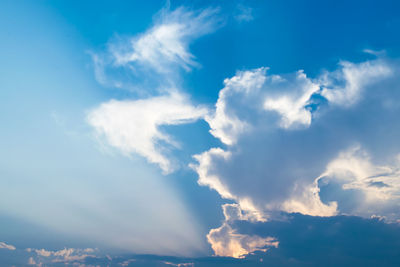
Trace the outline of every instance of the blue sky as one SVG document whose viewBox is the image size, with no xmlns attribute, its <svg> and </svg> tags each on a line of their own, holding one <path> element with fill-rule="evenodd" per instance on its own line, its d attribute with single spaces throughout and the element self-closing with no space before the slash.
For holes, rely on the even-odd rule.
<svg viewBox="0 0 400 267">
<path fill-rule="evenodd" d="M 400 91 L 400 5 L 395 1 L 194 1 L 152 1 L 148 3 L 133 1 L 5 1 L 0 2 L 0 117 L 3 126 L 0 132 L 0 261 L 7 265 L 66 265 L 76 263 L 90 265 L 141 266 L 184 264 L 197 266 L 230 265 L 320 265 L 329 262 L 334 265 L 399 265 L 399 244 L 396 238 L 400 233 L 400 148 L 399 137 Z"/>
</svg>

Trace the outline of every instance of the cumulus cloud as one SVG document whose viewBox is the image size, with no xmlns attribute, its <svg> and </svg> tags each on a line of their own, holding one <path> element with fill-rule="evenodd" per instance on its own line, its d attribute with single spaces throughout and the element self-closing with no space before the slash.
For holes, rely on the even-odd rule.
<svg viewBox="0 0 400 267">
<path fill-rule="evenodd" d="M 243 105 L 250 106 L 250 108 L 257 105 L 257 102 L 251 103 L 253 98 L 258 95 L 257 93 L 265 81 L 265 76 L 266 68 L 261 68 L 251 71 L 242 71 L 237 73 L 237 75 L 229 79 L 224 80 L 225 87 L 219 92 L 219 96 L 215 108 L 215 113 L 207 117 L 206 120 L 211 128 L 210 133 L 221 140 L 224 143 L 230 145 L 234 144 L 239 135 L 243 133 L 249 126 L 244 120 L 240 119 L 236 113 L 239 112 L 238 106 L 245 108 Z M 231 103 L 235 101 L 239 103 L 235 106 Z"/>
<path fill-rule="evenodd" d="M 303 71 L 299 71 L 289 80 L 285 79 L 279 76 L 279 78 L 275 80 L 276 86 L 281 89 L 276 96 L 268 96 L 263 104 L 265 109 L 277 112 L 281 117 L 280 122 L 280 126 L 284 128 L 289 128 L 295 125 L 300 125 L 309 126 L 311 123 L 311 111 L 307 109 L 307 105 L 310 104 L 310 100 L 311 96 L 320 90 L 320 86 L 309 79 Z"/>
<path fill-rule="evenodd" d="M 319 178 L 321 186 L 328 187 L 330 183 L 337 185 L 342 192 L 334 195 L 327 196 L 327 198 L 336 198 L 339 203 L 344 205 L 339 206 L 343 213 L 367 217 L 383 217 L 391 221 L 395 221 L 400 218 L 398 211 L 400 207 L 400 155 L 398 155 L 392 160 L 391 165 L 377 165 L 371 162 L 371 158 L 368 153 L 359 146 L 354 146 L 342 152 L 328 164 L 325 172 Z M 352 191 L 358 193 L 358 198 L 351 202 L 345 202 L 345 196 L 346 192 Z"/>
<path fill-rule="evenodd" d="M 237 258 L 242 258 L 246 255 L 255 251 L 261 251 L 266 252 L 271 247 L 278 247 L 279 243 L 274 237 L 262 237 L 255 235 L 249 235 L 238 233 L 237 230 L 232 227 L 231 224 L 239 220 L 249 220 L 248 214 L 247 214 L 242 211 L 239 205 L 235 204 L 226 204 L 222 206 L 225 217 L 225 220 L 220 228 L 211 229 L 207 237 L 209 243 L 214 251 L 215 255 L 222 256 L 227 256 Z"/>
<path fill-rule="evenodd" d="M 104 136 L 110 145 L 117 148 L 127 155 L 131 153 L 136 153 L 146 158 L 149 162 L 158 164 L 164 173 L 170 173 L 174 168 L 173 164 L 166 154 L 171 146 L 175 148 L 179 147 L 179 143 L 167 134 L 162 132 L 159 127 L 162 125 L 178 125 L 192 122 L 205 116 L 207 112 L 207 108 L 192 105 L 186 97 L 179 93 L 175 92 L 168 95 L 136 100 L 111 100 L 90 111 L 87 117 L 89 124 L 95 128 L 97 134 Z"/>
<path fill-rule="evenodd" d="M 367 217 L 374 216 L 391 216 L 398 217 L 398 172 L 395 164 L 388 166 L 385 162 L 394 157 L 400 152 L 400 145 L 395 141 L 400 132 L 398 120 L 399 105 L 395 105 L 391 99 L 399 96 L 398 83 L 394 74 L 399 68 L 387 59 L 378 59 L 358 63 L 341 62 L 336 70 L 330 72 L 326 71 L 316 78 L 310 78 L 302 71 L 291 74 L 277 75 L 268 75 L 266 68 L 238 72 L 236 76 L 225 80 L 225 87 L 221 90 L 214 113 L 206 118 L 210 125 L 212 134 L 226 144 L 226 148 L 213 148 L 193 157 L 198 163 L 190 165 L 199 175 L 198 182 L 215 190 L 224 198 L 234 200 L 242 211 L 251 210 L 257 215 L 253 221 L 269 220 L 276 212 L 295 212 L 315 216 L 331 216 L 339 214 L 349 214 Z M 221 227 L 210 231 L 208 240 L 213 245 L 213 249 L 222 255 L 229 255 L 221 247 L 229 247 L 231 240 L 227 237 L 237 234 L 230 224 L 223 222 Z M 377 165 L 370 163 L 368 158 L 349 156 L 341 161 L 340 151 L 345 151 L 357 143 L 384 163 Z M 344 196 L 339 190 L 323 185 L 323 181 L 341 181 L 341 189 L 352 194 Z M 231 242 L 241 250 L 244 243 L 253 241 L 239 236 Z M 345 166 L 349 167 L 347 180 L 339 179 L 341 171 Z M 343 207 L 345 197 L 353 203 L 354 207 Z M 358 201 L 359 195 L 353 191 L 361 191 L 364 197 L 362 201 Z M 227 238 L 223 246 L 217 240 L 221 240 L 221 235 Z M 241 218 L 235 215 L 238 220 L 252 220 Z M 367 197 L 373 201 L 363 201 Z M 361 169 L 366 173 L 357 173 Z M 379 198 L 379 204 L 374 203 Z"/>
<path fill-rule="evenodd" d="M 16 248 L 15 246 L 8 244 L 4 242 L 0 242 L 0 249 L 2 249 L 15 250 Z"/>
</svg>

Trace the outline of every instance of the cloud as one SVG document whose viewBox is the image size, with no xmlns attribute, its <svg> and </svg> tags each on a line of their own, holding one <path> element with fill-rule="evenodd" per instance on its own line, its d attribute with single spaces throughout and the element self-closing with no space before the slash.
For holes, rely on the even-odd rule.
<svg viewBox="0 0 400 267">
<path fill-rule="evenodd" d="M 162 91 L 169 86 L 175 86 L 180 79 L 180 73 L 182 69 L 186 72 L 191 71 L 192 68 L 200 66 L 195 57 L 190 51 L 190 45 L 196 39 L 207 34 L 211 33 L 217 29 L 222 25 L 221 20 L 217 15 L 219 11 L 217 8 L 210 8 L 199 10 L 190 10 L 184 7 L 180 7 L 174 10 L 168 8 L 164 8 L 156 15 L 152 26 L 143 33 L 132 36 L 123 37 L 117 36 L 108 42 L 107 51 L 99 53 L 90 52 L 93 62 L 96 80 L 102 85 L 134 91 L 142 95 Z"/>
<path fill-rule="evenodd" d="M 211 229 L 207 236 L 208 241 L 217 256 L 225 256 L 237 258 L 244 258 L 246 255 L 255 251 L 261 251 L 266 252 L 269 247 L 278 247 L 279 243 L 274 237 L 260 237 L 256 235 L 251 235 L 241 234 L 231 227 L 231 224 L 239 220 L 250 220 L 249 214 L 241 210 L 240 206 L 236 204 L 224 204 L 223 208 L 225 220 L 219 228 Z"/>
<path fill-rule="evenodd" d="M 311 78 L 302 70 L 286 74 L 270 74 L 267 67 L 250 70 L 238 71 L 234 77 L 225 79 L 213 111 L 191 104 L 188 99 L 176 90 L 171 90 L 180 78 L 180 70 L 189 71 L 198 65 L 193 54 L 189 50 L 190 43 L 196 38 L 211 32 L 217 28 L 216 9 L 195 11 L 179 8 L 173 11 L 163 10 L 150 29 L 140 35 L 109 43 L 108 60 L 94 58 L 97 67 L 96 74 L 101 82 L 105 80 L 104 66 L 121 67 L 137 78 L 143 72 L 149 80 L 145 92 L 152 96 L 140 100 L 108 101 L 89 113 L 87 122 L 95 128 L 97 134 L 104 137 L 110 145 L 121 150 L 125 155 L 139 154 L 152 163 L 158 164 L 165 174 L 173 172 L 176 167 L 171 151 L 180 146 L 172 137 L 161 131 L 160 126 L 184 124 L 203 119 L 210 125 L 210 133 L 224 144 L 193 156 L 196 162 L 190 165 L 198 174 L 198 183 L 216 190 L 221 197 L 236 203 L 223 205 L 225 219 L 219 228 L 211 229 L 207 237 L 216 255 L 240 257 L 256 251 L 278 246 L 278 239 L 240 233 L 235 225 L 237 221 L 263 223 L 284 212 L 326 217 L 342 214 L 354 214 L 362 216 L 389 216 L 395 219 L 400 215 L 394 208 L 398 206 L 397 177 L 396 165 L 388 165 L 386 161 L 396 153 L 400 153 L 400 145 L 394 145 L 387 149 L 383 149 L 388 143 L 395 141 L 400 132 L 397 122 L 400 106 L 393 101 L 399 95 L 398 85 L 394 73 L 398 72 L 398 65 L 384 57 L 357 63 L 341 61 L 336 69 Z M 379 164 L 372 163 L 372 159 L 353 156 L 346 158 L 358 163 L 346 172 L 354 178 L 344 178 L 340 176 L 343 166 L 336 167 L 344 160 L 337 154 L 350 148 L 357 144 L 374 158 L 382 157 Z M 375 203 L 358 201 L 360 195 L 354 191 L 361 191 L 364 197 L 387 201 L 378 207 L 369 209 Z M 252 19 L 251 9 L 242 6 L 236 19 L 243 21 Z M 370 166 L 370 174 L 368 179 L 357 174 L 357 164 Z M 343 207 L 343 192 L 351 193 L 352 207 Z M 143 83 L 143 79 L 139 78 L 135 84 Z M 388 175 L 381 175 L 384 168 Z M 114 83 L 118 87 L 125 87 L 120 84 Z"/>
<path fill-rule="evenodd" d="M 88 258 L 97 258 L 96 254 L 97 250 L 90 248 L 82 249 L 70 248 L 66 248 L 59 250 L 54 251 L 42 249 L 35 249 L 29 248 L 25 250 L 29 253 L 35 253 L 36 255 L 32 257 L 29 257 L 28 264 L 33 265 L 39 266 L 57 263 L 74 264 L 78 263 L 80 264 Z"/>
<path fill-rule="evenodd" d="M 251 71 L 239 71 L 233 78 L 223 80 L 225 87 L 219 92 L 219 96 L 215 108 L 214 114 L 205 118 L 211 128 L 210 133 L 214 136 L 218 138 L 224 143 L 230 145 L 234 144 L 239 135 L 246 131 L 249 126 L 246 122 L 237 116 L 236 112 L 240 112 L 242 108 L 247 110 L 257 104 L 257 102 L 253 103 L 252 99 L 257 95 L 266 78 L 265 75 L 267 68 L 261 68 Z"/>
<path fill-rule="evenodd" d="M 376 165 L 372 162 L 368 153 L 359 146 L 355 146 L 341 153 L 327 165 L 327 169 L 318 179 L 321 187 L 327 188 L 331 185 L 340 187 L 339 193 L 333 195 L 328 192 L 326 198 L 329 199 L 336 197 L 339 202 L 339 208 L 343 213 L 366 217 L 382 217 L 376 214 L 384 215 L 383 218 L 394 222 L 400 218 L 398 211 L 400 207 L 400 154 L 395 157 L 392 162 L 393 165 Z M 359 193 L 356 201 L 346 202 L 346 191 Z"/>
<path fill-rule="evenodd" d="M 0 249 L 3 249 L 14 250 L 16 249 L 15 246 L 8 244 L 7 244 L 4 242 L 0 242 Z"/>
<path fill-rule="evenodd" d="M 235 11 L 234 18 L 239 22 L 248 22 L 254 20 L 253 12 L 253 8 L 246 6 L 242 4 L 238 4 Z"/>
<path fill-rule="evenodd" d="M 192 41 L 217 29 L 220 25 L 221 20 L 217 16 L 218 8 L 210 8 L 199 10 L 190 10 L 182 6 L 174 10 L 167 8 L 162 9 L 155 18 L 152 26 L 143 33 L 132 37 L 118 38 L 109 42 L 107 52 L 102 54 L 91 53 L 93 60 L 96 79 L 102 84 L 135 91 L 142 98 L 138 100 L 111 100 L 90 111 L 87 117 L 87 121 L 95 130 L 97 135 L 105 137 L 106 142 L 122 151 L 126 155 L 137 154 L 146 158 L 149 162 L 159 165 L 164 174 L 172 173 L 179 165 L 172 156 L 171 150 L 179 148 L 179 143 L 170 136 L 160 130 L 160 126 L 185 124 L 193 122 L 206 116 L 208 112 L 205 107 L 192 105 L 189 100 L 178 87 L 180 76 L 180 70 L 190 71 L 194 67 L 199 66 L 189 48 Z M 120 77 L 128 77 L 124 82 Z"/>
<path fill-rule="evenodd" d="M 309 103 L 310 105 L 311 96 L 319 91 L 320 89 L 319 85 L 310 80 L 303 71 L 298 71 L 295 75 L 288 80 L 278 76 L 279 78 L 275 80 L 271 80 L 276 84 L 272 84 L 267 87 L 278 87 L 279 91 L 277 96 L 268 96 L 264 103 L 264 109 L 277 112 L 281 116 L 280 125 L 283 128 L 290 128 L 297 125 L 310 126 L 312 117 L 310 109 L 306 108 Z"/>
<path fill-rule="evenodd" d="M 172 11 L 162 9 L 160 18 L 156 22 L 154 26 L 138 37 L 130 39 L 128 47 L 124 49 L 120 47 L 112 45 L 111 50 L 115 60 L 115 65 L 124 65 L 132 63 L 136 63 L 147 66 L 161 73 L 171 72 L 170 66 L 178 66 L 188 71 L 194 66 L 196 66 L 195 57 L 189 52 L 188 48 L 191 41 L 196 38 L 214 31 L 216 24 L 215 16 L 218 10 L 216 9 L 207 9 L 200 11 L 190 11 L 182 7 Z"/>
<path fill-rule="evenodd" d="M 214 113 L 205 118 L 210 125 L 212 134 L 226 144 L 225 148 L 214 147 L 193 157 L 198 163 L 190 165 L 198 173 L 200 185 L 205 185 L 215 190 L 224 198 L 234 200 L 242 211 L 251 210 L 260 218 L 273 219 L 277 212 L 295 212 L 315 216 L 332 216 L 345 213 L 342 207 L 344 200 L 337 190 L 322 199 L 322 195 L 326 196 L 327 187 L 322 188 L 320 176 L 339 153 L 357 144 L 361 145 L 365 150 L 384 161 L 400 152 L 400 147 L 396 141 L 400 131 L 397 114 L 400 108 L 392 100 L 399 96 L 398 82 L 394 74 L 399 69 L 396 64 L 386 59 L 380 58 L 359 63 L 341 62 L 336 70 L 324 72 L 315 78 L 309 78 L 302 70 L 292 74 L 268 75 L 266 68 L 238 72 L 234 77 L 225 80 L 225 86 L 220 92 Z M 354 202 L 357 206 L 346 213 L 369 217 L 374 216 L 400 215 L 393 207 L 398 207 L 399 201 L 393 196 L 397 194 L 397 174 L 391 166 L 389 178 L 363 181 L 355 180 L 342 186 L 349 192 L 360 190 L 367 194 L 374 194 L 391 200 L 368 213 L 357 212 L 373 207 L 361 201 Z M 211 232 L 235 233 L 235 229 L 230 229 L 223 223 L 220 229 Z M 356 194 L 351 194 L 352 200 L 360 197 Z M 384 167 L 373 167 L 378 171 Z M 369 175 L 376 175 L 376 170 Z"/>
<path fill-rule="evenodd" d="M 321 95 L 325 97 L 330 103 L 345 106 L 349 106 L 358 101 L 362 94 L 363 89 L 368 85 L 378 82 L 392 74 L 392 71 L 390 67 L 385 61 L 378 59 L 379 60 L 368 61 L 357 64 L 345 61 L 340 62 L 341 68 L 333 72 L 326 72 L 320 77 L 320 82 L 324 88 L 322 91 Z"/>
<path fill-rule="evenodd" d="M 207 112 L 206 108 L 199 106 L 193 106 L 185 96 L 176 92 L 169 95 L 161 96 L 138 100 L 111 100 L 90 111 L 87 117 L 88 123 L 95 129 L 97 134 L 105 137 L 108 143 L 112 146 L 117 148 L 123 153 L 127 154 L 136 153 L 146 158 L 149 162 L 158 164 L 164 173 L 170 173 L 175 167 L 167 155 L 170 148 L 178 148 L 179 144 L 171 137 L 161 131 L 159 127 L 163 125 L 177 125 L 193 122 L 205 116 Z"/>
<path fill-rule="evenodd" d="M 348 216 L 319 217 L 313 216 L 306 216 L 299 214 L 285 214 L 281 220 L 255 224 L 244 221 L 238 222 L 235 226 L 242 234 L 263 236 L 271 235 L 280 240 L 278 249 L 271 249 L 266 253 L 257 253 L 246 258 L 250 261 L 256 261 L 262 258 L 263 262 L 259 266 L 322 266 L 326 265 L 339 266 L 397 266 L 400 262 L 398 251 L 400 247 L 400 229 L 399 224 L 385 223 L 376 219 L 366 219 L 358 217 Z"/>
</svg>

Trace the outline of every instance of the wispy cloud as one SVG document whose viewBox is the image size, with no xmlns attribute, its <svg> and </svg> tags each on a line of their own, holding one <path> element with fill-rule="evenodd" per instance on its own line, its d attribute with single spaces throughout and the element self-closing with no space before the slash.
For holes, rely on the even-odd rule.
<svg viewBox="0 0 400 267">
<path fill-rule="evenodd" d="M 4 242 L 0 242 L 0 249 L 2 249 L 15 250 L 16 248 L 15 246 L 8 244 Z"/>
<path fill-rule="evenodd" d="M 149 162 L 158 164 L 164 173 L 169 173 L 174 170 L 173 163 L 167 154 L 170 147 L 178 148 L 179 144 L 173 138 L 160 130 L 160 126 L 165 125 L 176 125 L 188 123 L 195 121 L 203 117 L 207 114 L 208 110 L 201 106 L 193 106 L 184 95 L 176 92 L 169 95 L 137 100 L 128 100 L 122 101 L 112 100 L 103 104 L 89 112 L 87 119 L 90 125 L 94 127 L 96 131 L 100 136 L 104 136 L 107 142 L 112 146 L 117 148 L 127 155 L 131 153 L 136 153 L 146 158 Z"/>
<path fill-rule="evenodd" d="M 96 53 L 90 52 L 93 60 L 95 75 L 98 82 L 106 86 L 121 88 L 128 90 L 133 90 L 140 94 L 153 93 L 164 89 L 169 86 L 175 86 L 180 78 L 181 69 L 187 72 L 193 68 L 200 66 L 195 57 L 190 51 L 190 46 L 192 42 L 198 38 L 214 31 L 222 25 L 222 20 L 218 17 L 219 8 L 210 8 L 199 10 L 190 10 L 184 7 L 180 7 L 174 10 L 167 8 L 162 9 L 155 17 L 153 25 L 143 33 L 132 36 L 116 37 L 108 43 L 106 51 Z"/>
<path fill-rule="evenodd" d="M 254 20 L 253 9 L 252 7 L 246 6 L 242 4 L 238 4 L 235 11 L 234 18 L 239 22 L 248 22 Z"/>
<path fill-rule="evenodd" d="M 176 70 L 175 67 L 179 67 L 189 71 L 192 67 L 196 66 L 195 57 L 189 50 L 189 45 L 194 39 L 211 32 L 215 30 L 216 24 L 216 20 L 215 16 L 218 10 L 216 9 L 207 9 L 200 11 L 190 11 L 182 7 L 172 11 L 162 10 L 160 18 L 156 21 L 154 26 L 144 33 L 135 38 L 130 39 L 126 47 L 113 44 L 109 45 L 115 61 L 113 62 L 118 66 L 136 63 L 147 67 L 161 73 L 170 72 Z"/>
</svg>

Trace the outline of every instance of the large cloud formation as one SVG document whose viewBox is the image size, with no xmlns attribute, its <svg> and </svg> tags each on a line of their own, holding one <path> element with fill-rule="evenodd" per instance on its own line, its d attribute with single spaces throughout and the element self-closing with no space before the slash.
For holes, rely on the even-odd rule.
<svg viewBox="0 0 400 267">
<path fill-rule="evenodd" d="M 400 192 L 398 166 L 399 143 L 395 141 L 400 132 L 398 115 L 400 107 L 398 103 L 399 89 L 396 74 L 399 70 L 397 64 L 387 59 L 380 58 L 359 63 L 340 62 L 338 69 L 331 72 L 326 71 L 314 79 L 308 78 L 303 71 L 284 75 L 267 75 L 267 68 L 238 72 L 236 76 L 225 80 L 225 87 L 221 90 L 214 114 L 206 118 L 210 125 L 212 134 L 226 144 L 226 148 L 213 148 L 193 157 L 199 162 L 191 166 L 199 174 L 199 184 L 206 185 L 215 190 L 224 198 L 236 201 L 242 210 L 256 214 L 259 221 L 272 217 L 278 212 L 295 212 L 316 216 L 331 216 L 339 214 L 348 214 L 366 217 L 382 216 L 392 221 L 399 219 L 399 198 Z M 216 251 L 217 255 L 234 255 L 236 251 L 222 252 Z M 220 241 L 208 239 L 213 246 Z M 223 238 L 231 235 L 228 230 Z M 227 216 L 224 225 L 231 220 Z"/>
<path fill-rule="evenodd" d="M 178 147 L 174 139 L 160 130 L 160 126 L 189 123 L 199 119 L 205 120 L 210 125 L 210 133 L 224 144 L 193 156 L 195 162 L 190 165 L 198 174 L 198 183 L 216 190 L 222 197 L 236 203 L 223 205 L 225 220 L 220 227 L 210 231 L 207 237 L 216 255 L 238 257 L 257 251 L 279 246 L 279 240 L 269 236 L 261 237 L 239 233 L 235 226 L 236 221 L 265 222 L 282 212 L 293 213 L 315 216 L 332 216 L 340 214 L 358 215 L 364 217 L 383 217 L 390 221 L 399 220 L 399 163 L 400 143 L 396 141 L 400 135 L 400 105 L 397 100 L 400 96 L 398 62 L 381 57 L 357 63 L 341 61 L 335 70 L 323 72 L 316 77 L 311 78 L 302 70 L 286 74 L 270 74 L 267 67 L 237 72 L 235 76 L 224 80 L 224 88 L 220 91 L 214 110 L 193 104 L 178 89 L 148 90 L 154 94 L 145 99 L 120 101 L 112 100 L 92 110 L 88 116 L 88 121 L 97 131 L 105 136 L 108 143 L 127 154 L 136 153 L 159 165 L 165 174 L 175 170 L 169 147 Z M 195 38 L 213 31 L 217 26 L 215 16 L 216 10 L 208 9 L 201 12 L 190 12 L 182 8 L 164 13 L 151 29 L 121 45 L 112 45 L 110 49 L 114 66 L 122 66 L 135 73 L 141 70 L 148 70 L 169 85 L 175 85 L 181 69 L 188 71 L 197 64 L 189 50 L 189 43 Z"/>
</svg>

